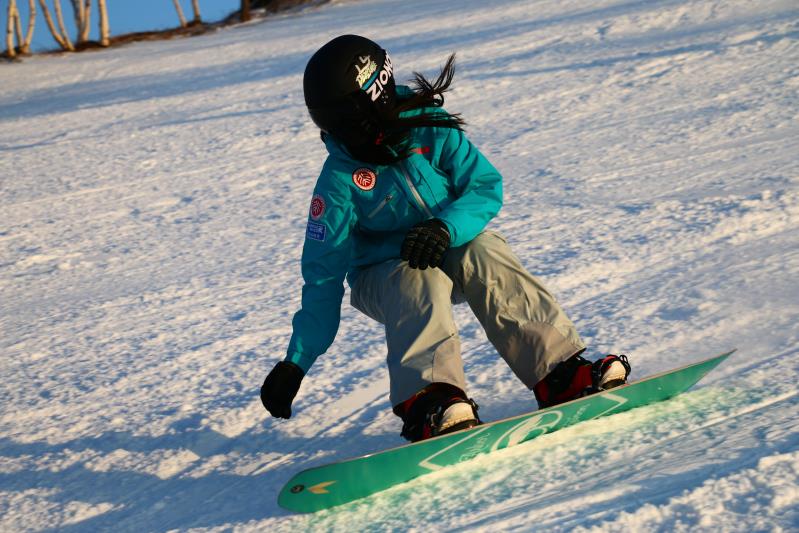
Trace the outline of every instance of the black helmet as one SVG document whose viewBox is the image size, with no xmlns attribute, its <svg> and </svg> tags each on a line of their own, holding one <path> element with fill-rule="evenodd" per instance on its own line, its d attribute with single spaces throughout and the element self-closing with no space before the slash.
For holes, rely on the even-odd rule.
<svg viewBox="0 0 799 533">
<path fill-rule="evenodd" d="M 390 117 L 394 107 L 396 92 L 392 63 L 387 52 L 376 43 L 364 37 L 353 35 L 342 35 L 327 43 L 313 55 L 306 66 L 303 82 L 305 101 L 313 121 L 322 130 L 334 136 L 348 146 L 360 146 L 375 142 L 381 133 L 380 126 L 383 119 Z"/>
</svg>

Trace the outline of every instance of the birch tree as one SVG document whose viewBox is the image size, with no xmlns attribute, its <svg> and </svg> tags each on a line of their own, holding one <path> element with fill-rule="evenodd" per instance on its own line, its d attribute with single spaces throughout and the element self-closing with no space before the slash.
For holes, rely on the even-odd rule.
<svg viewBox="0 0 799 533">
<path fill-rule="evenodd" d="M 53 37 L 59 45 L 64 50 L 74 51 L 74 46 L 64 28 L 60 0 L 54 0 L 54 6 L 58 20 L 59 18 L 59 28 L 57 28 L 45 0 L 39 0 L 45 20 Z"/>
<path fill-rule="evenodd" d="M 70 38 L 64 22 L 64 18 L 60 0 L 53 0 L 53 10 L 55 14 L 55 22 L 45 0 L 39 0 L 46 23 L 53 37 L 63 50 L 74 51 L 75 46 Z M 88 43 L 91 29 L 92 0 L 70 0 L 77 34 L 76 41 L 79 45 Z M 109 46 L 109 30 L 106 4 L 105 0 L 98 0 L 99 21 L 100 29 L 100 45 Z"/>
<path fill-rule="evenodd" d="M 21 16 L 15 0 L 9 0 L 7 15 L 6 45 L 8 57 L 12 58 L 16 57 L 18 53 L 25 55 L 30 54 L 30 47 L 32 40 L 36 16 L 36 9 L 35 0 L 29 0 L 29 18 L 26 32 L 23 36 Z M 14 37 L 16 37 L 16 46 L 14 43 Z"/>
<path fill-rule="evenodd" d="M 187 27 L 187 22 L 185 17 L 179 0 L 173 0 L 173 3 L 178 15 L 180 23 L 180 26 L 184 28 Z"/>
<path fill-rule="evenodd" d="M 91 24 L 91 14 L 92 4 L 91 0 L 71 0 L 75 22 L 75 26 L 77 29 L 77 43 L 86 43 L 89 39 Z"/>
<path fill-rule="evenodd" d="M 67 49 L 74 52 L 74 46 L 71 41 L 64 22 L 63 13 L 60 0 L 54 0 L 54 7 L 57 19 L 59 29 L 64 39 L 67 44 Z"/>
<path fill-rule="evenodd" d="M 16 35 L 17 47 L 21 53 L 24 39 L 22 35 L 21 17 L 18 9 L 15 8 L 15 31 Z"/>
<path fill-rule="evenodd" d="M 35 0 L 29 0 L 29 17 L 26 35 L 20 47 L 23 54 L 30 54 L 31 50 L 30 48 L 34 32 L 36 17 L 36 5 Z M 17 13 L 19 17 L 18 11 Z"/>
<path fill-rule="evenodd" d="M 91 26 L 92 2 L 91 0 L 86 0 L 85 7 L 85 21 L 83 25 L 83 33 L 81 37 L 84 42 L 88 41 L 89 39 L 90 30 Z"/>
<path fill-rule="evenodd" d="M 199 0 L 192 0 L 192 4 L 194 15 L 193 23 L 195 24 L 199 24 L 202 22 L 201 19 L 199 4 Z"/>
<path fill-rule="evenodd" d="M 16 49 L 14 43 L 15 21 L 18 17 L 18 12 L 15 0 L 9 0 L 9 3 L 7 13 L 6 46 L 7 52 L 7 56 L 12 59 L 16 57 Z"/>
<path fill-rule="evenodd" d="M 98 0 L 98 13 L 100 21 L 100 45 L 106 47 L 110 45 L 109 32 L 110 34 L 107 10 L 106 5 L 106 0 Z"/>
</svg>

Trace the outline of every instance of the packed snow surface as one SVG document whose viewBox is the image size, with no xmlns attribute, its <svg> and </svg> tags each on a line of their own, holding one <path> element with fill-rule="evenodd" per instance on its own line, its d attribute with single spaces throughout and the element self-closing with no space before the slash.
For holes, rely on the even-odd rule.
<svg viewBox="0 0 799 533">
<path fill-rule="evenodd" d="M 95 53 L 31 58 L 0 68 L 0 531 L 122 531 L 527 530 L 566 531 L 786 531 L 799 529 L 799 95 L 799 5 L 794 1 L 693 0 L 491 1 L 363 0 L 328 4 L 190 39 L 138 44 Z M 306 376 L 290 421 L 269 419 L 257 397 L 263 377 L 285 352 L 301 288 L 299 262 L 310 198 L 325 152 L 304 107 L 301 85 L 303 66 L 315 49 L 342 32 L 372 36 L 390 50 L 401 81 L 417 70 L 434 77 L 449 53 L 457 52 L 458 72 L 446 108 L 465 115 L 469 135 L 505 176 L 505 206 L 490 227 L 503 233 L 524 264 L 551 287 L 589 344 L 591 357 L 610 352 L 629 353 L 635 378 L 699 360 L 735 346 L 739 350 L 691 391 L 671 401 L 583 424 L 428 476 L 360 501 L 311 515 L 294 515 L 276 506 L 279 487 L 301 469 L 402 444 L 399 420 L 390 413 L 382 328 L 344 303 L 338 340 Z M 536 403 L 497 355 L 466 306 L 457 311 L 470 390 L 488 420 L 530 411 Z"/>
</svg>

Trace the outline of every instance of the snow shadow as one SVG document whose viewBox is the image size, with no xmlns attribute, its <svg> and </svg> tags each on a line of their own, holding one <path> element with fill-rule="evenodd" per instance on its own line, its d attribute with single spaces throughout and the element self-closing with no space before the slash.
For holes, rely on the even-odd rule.
<svg viewBox="0 0 799 533">
<path fill-rule="evenodd" d="M 153 76 L 134 75 L 60 85 L 56 87 L 26 92 L 23 98 L 11 104 L 0 103 L 0 120 L 70 112 L 168 97 L 188 95 L 244 83 L 268 81 L 288 76 L 298 76 L 298 91 L 301 84 L 299 78 L 315 45 L 309 41 L 309 48 L 271 57 L 253 59 L 219 65 L 177 70 Z M 472 30 L 463 27 L 457 38 L 458 48 L 491 42 L 501 35 L 503 39 L 532 32 L 549 27 L 567 24 L 583 24 L 595 21 L 598 25 L 615 16 L 653 9 L 651 2 L 637 0 L 609 6 L 535 20 L 512 21 L 500 26 L 486 28 L 481 25 Z M 563 66 L 548 67 L 520 72 L 496 72 L 493 58 L 485 65 L 479 61 L 470 63 L 471 71 L 481 66 L 492 67 L 490 77 L 523 75 L 606 66 L 628 61 L 667 56 L 696 51 L 719 51 L 725 46 L 715 41 L 659 51 L 640 53 Z M 398 52 L 453 47 L 453 38 L 449 34 L 436 31 L 417 35 L 410 44 L 406 38 L 385 39 L 381 44 Z M 790 32 L 782 35 L 761 36 L 729 46 L 740 46 L 757 42 L 774 42 L 783 38 L 794 38 L 799 32 Z M 505 63 L 520 59 L 524 60 L 543 52 L 544 48 L 503 57 Z M 723 26 L 707 26 L 704 32 L 717 36 L 721 30 L 731 28 L 736 23 L 728 23 Z M 663 36 L 668 38 L 689 37 L 698 32 L 692 30 L 691 34 L 670 33 Z M 790 10 L 780 15 L 784 19 L 796 15 Z M 652 44 L 654 40 L 649 35 L 640 44 Z M 740 25 L 752 25 L 752 20 L 742 20 Z M 363 13 L 359 13 L 358 18 L 368 17 Z M 658 3 L 657 8 L 663 9 L 663 3 Z M 675 5 L 682 2 L 672 1 Z"/>
<path fill-rule="evenodd" d="M 333 435 L 314 437 L 314 448 L 327 453 L 311 457 L 300 451 L 309 446 L 306 437 L 289 438 L 274 431 L 246 433 L 235 438 L 229 438 L 208 429 L 156 437 L 136 436 L 128 432 L 108 432 L 96 437 L 78 439 L 56 444 L 44 442 L 20 443 L 8 438 L 0 438 L 0 456 L 36 460 L 38 466 L 0 474 L 0 491 L 18 492 L 45 490 L 47 499 L 63 509 L 74 501 L 95 506 L 111 506 L 109 511 L 70 525 L 56 527 L 59 532 L 77 532 L 102 530 L 125 531 L 167 531 L 174 528 L 223 526 L 230 523 L 264 519 L 289 514 L 276 506 L 278 491 L 292 475 L 305 468 L 352 456 L 355 450 L 379 450 L 394 444 L 395 435 L 371 436 L 350 432 L 349 436 Z M 168 478 L 145 472 L 99 466 L 108 454 L 121 451 L 151 453 L 162 451 L 184 451 L 189 449 L 201 458 Z M 192 472 L 194 465 L 201 467 L 203 459 L 224 457 L 268 452 L 276 459 L 248 474 L 235 474 L 232 468 L 220 468 L 201 474 Z M 91 455 L 63 468 L 59 465 L 85 452 L 98 452 L 103 455 Z M 137 463 L 130 468 L 142 467 Z"/>
<path fill-rule="evenodd" d="M 756 44 L 770 45 L 785 39 L 799 39 L 799 31 L 791 31 L 778 34 L 766 35 L 759 35 L 748 40 L 727 44 L 723 42 L 725 34 L 721 32 L 735 26 L 734 24 L 726 24 L 722 26 L 709 26 L 702 32 L 717 36 L 716 40 L 667 48 L 662 50 L 646 51 L 639 51 L 634 53 L 600 58 L 588 61 L 520 70 L 514 70 L 499 72 L 492 71 L 488 74 L 480 74 L 471 76 L 476 79 L 493 79 L 505 77 L 515 77 L 524 78 L 534 75 L 608 67 L 620 64 L 663 58 L 679 56 L 684 54 L 708 52 L 716 54 L 721 54 L 730 49 Z M 516 57 L 508 56 L 508 61 L 527 59 L 531 52 L 525 52 Z M 639 47 L 653 44 L 651 36 L 639 40 Z M 682 36 L 673 34 L 668 34 L 663 36 L 672 39 Z M 741 21 L 741 28 L 747 27 L 745 23 L 750 21 Z M 659 77 L 665 73 L 661 72 L 650 77 Z M 626 42 L 631 46 L 635 46 L 635 42 Z M 471 67 L 480 66 L 472 63 Z"/>
<path fill-rule="evenodd" d="M 622 427 L 618 437 L 608 434 L 582 439 L 589 447 L 582 449 L 589 457 L 575 455 L 574 459 L 559 467 L 571 473 L 563 477 L 580 490 L 575 493 L 574 510 L 566 515 L 552 518 L 564 531 L 576 527 L 599 527 L 618 516 L 619 512 L 636 512 L 644 501 L 653 506 L 665 505 L 674 497 L 690 492 L 706 484 L 749 469 L 756 469 L 760 459 L 796 450 L 799 445 L 799 433 L 789 433 L 780 438 L 766 439 L 765 435 L 770 425 L 779 421 L 799 405 L 799 396 L 795 395 L 782 402 L 768 403 L 749 412 L 745 406 L 720 415 L 711 407 L 700 403 L 691 405 L 681 399 L 651 410 L 657 412 L 650 417 L 645 417 L 630 426 Z M 485 527 L 520 514 L 525 515 L 537 511 L 544 517 L 550 507 L 561 513 L 558 484 L 538 483 L 534 472 L 553 468 L 544 459 L 539 460 L 532 456 L 518 459 L 527 466 L 520 468 L 520 477 L 531 477 L 530 497 L 519 497 L 518 482 L 509 484 L 504 498 L 499 496 L 498 501 L 516 501 L 499 512 L 484 519 L 470 523 L 470 528 Z M 673 434 L 657 440 L 657 445 L 641 449 L 636 445 L 642 428 L 656 433 L 669 425 L 675 415 L 687 418 L 696 417 L 699 422 L 695 427 L 676 429 Z M 587 476 L 579 474 L 582 463 L 601 463 L 607 456 L 611 456 L 607 471 Z M 612 442 L 624 439 L 630 436 L 630 451 L 619 450 Z M 730 442 L 730 435 L 736 433 L 737 427 L 740 433 L 756 435 L 755 439 L 738 438 L 740 442 Z M 658 476 L 649 475 L 647 465 L 658 466 Z M 729 448 L 724 455 L 714 453 L 723 443 Z M 475 471 L 474 478 L 485 474 Z M 620 481 L 618 472 L 625 472 Z M 536 495 L 538 488 L 544 489 Z"/>
<path fill-rule="evenodd" d="M 171 424 L 169 434 L 154 436 L 138 435 L 131 431 L 110 430 L 98 435 L 57 442 L 38 441 L 20 442 L 8 437 L 0 437 L 0 457 L 25 466 L 0 474 L 0 490 L 9 492 L 44 491 L 43 498 L 63 510 L 76 502 L 109 510 L 73 524 L 58 527 L 57 531 L 166 531 L 174 528 L 223 526 L 233 522 L 257 521 L 288 515 L 276 503 L 279 490 L 296 473 L 307 468 L 402 444 L 396 431 L 380 433 L 379 427 L 370 434 L 363 433 L 387 407 L 383 394 L 371 401 L 353 406 L 342 405 L 341 397 L 332 403 L 314 402 L 309 397 L 299 405 L 292 424 L 264 416 L 264 421 L 232 438 L 201 425 L 204 415 L 195 413 Z M 321 409 L 328 417 L 323 425 L 316 424 L 320 414 L 313 409 Z M 349 377 L 352 382 L 365 379 L 368 370 Z M 359 386 L 354 394 L 363 393 Z"/>
<path fill-rule="evenodd" d="M 411 46 L 407 46 L 407 39 L 397 39 L 395 43 L 388 39 L 381 43 L 389 49 L 418 49 L 426 53 L 430 50 L 451 48 L 455 42 L 460 49 L 470 46 L 484 46 L 499 39 L 507 39 L 552 27 L 576 24 L 602 23 L 617 16 L 663 8 L 664 6 L 681 4 L 681 0 L 674 0 L 658 3 L 657 6 L 646 0 L 634 0 L 611 5 L 537 19 L 512 20 L 500 21 L 493 25 L 478 24 L 471 27 L 459 27 L 456 42 L 450 33 L 437 30 L 431 32 L 415 34 Z M 485 8 L 485 2 L 480 1 L 473 9 L 477 11 Z M 513 60 L 514 56 L 502 54 L 503 65 L 507 63 L 506 58 Z M 530 50 L 519 55 L 523 57 L 530 57 Z M 490 59 L 490 65 L 496 67 L 495 59 Z M 479 63 L 469 62 L 470 68 Z M 497 8 L 492 2 L 492 9 Z"/>
<path fill-rule="evenodd" d="M 271 81 L 287 76 L 295 75 L 299 77 L 303 71 L 309 52 L 303 50 L 295 53 L 213 66 L 206 66 L 197 68 L 179 69 L 154 76 L 133 75 L 66 84 L 55 87 L 25 92 L 20 99 L 11 105 L 0 102 L 0 121 L 54 114 L 73 112 L 139 102 L 151 101 L 155 98 L 164 98 L 189 95 L 244 83 Z"/>
</svg>

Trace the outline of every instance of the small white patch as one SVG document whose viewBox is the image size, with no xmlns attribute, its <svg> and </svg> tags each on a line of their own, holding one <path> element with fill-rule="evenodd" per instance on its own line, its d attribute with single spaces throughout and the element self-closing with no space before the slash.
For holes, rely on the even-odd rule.
<svg viewBox="0 0 799 533">
<path fill-rule="evenodd" d="M 323 224 L 309 221 L 307 226 L 306 235 L 307 239 L 319 241 L 324 242 L 326 238 L 326 226 Z"/>
</svg>

